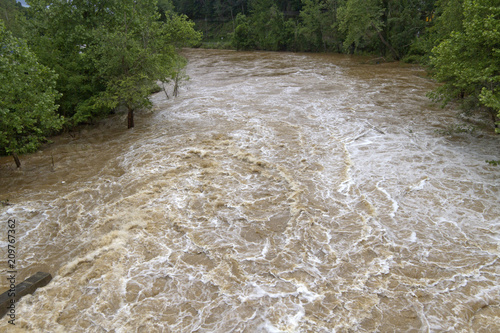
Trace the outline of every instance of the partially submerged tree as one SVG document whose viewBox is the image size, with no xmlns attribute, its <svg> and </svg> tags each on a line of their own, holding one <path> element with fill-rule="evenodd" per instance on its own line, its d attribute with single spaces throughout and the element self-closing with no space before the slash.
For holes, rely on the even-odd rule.
<svg viewBox="0 0 500 333">
<path fill-rule="evenodd" d="M 63 119 L 55 113 L 59 105 L 55 105 L 55 100 L 59 95 L 55 89 L 55 84 L 56 75 L 52 70 L 38 63 L 36 56 L 28 48 L 25 41 L 13 37 L 0 20 L 0 149 L 0 153 L 13 156 L 18 168 L 21 164 L 18 155 L 34 151 L 46 140 L 46 136 L 62 127 Z"/>
<path fill-rule="evenodd" d="M 167 76 L 172 76 L 178 48 L 197 41 L 200 37 L 186 17 L 169 12 L 163 12 L 161 21 L 156 0 L 71 0 L 29 0 L 32 19 L 32 42 L 37 51 L 41 54 L 43 63 L 55 69 L 60 76 L 57 87 L 62 92 L 61 111 L 76 124 L 106 114 L 121 105 L 128 110 L 128 127 L 134 127 L 134 109 L 150 106 L 148 98 L 152 84 Z"/>
</svg>

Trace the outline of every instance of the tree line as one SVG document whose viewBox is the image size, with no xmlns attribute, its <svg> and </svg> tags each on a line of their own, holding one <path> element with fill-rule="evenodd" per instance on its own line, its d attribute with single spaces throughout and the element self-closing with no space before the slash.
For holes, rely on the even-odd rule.
<svg viewBox="0 0 500 333">
<path fill-rule="evenodd" d="M 34 151 L 45 141 L 47 136 L 109 114 L 120 106 L 128 111 L 128 127 L 134 127 L 134 110 L 150 106 L 149 96 L 152 90 L 158 88 L 157 82 L 165 83 L 177 79 L 186 61 L 178 53 L 178 48 L 199 42 L 201 34 L 194 29 L 193 24 L 186 16 L 175 13 L 170 0 L 28 0 L 28 8 L 21 7 L 15 0 L 2 0 L 0 10 L 0 154 L 13 155 L 18 168 L 21 164 L 17 155 Z"/>
</svg>

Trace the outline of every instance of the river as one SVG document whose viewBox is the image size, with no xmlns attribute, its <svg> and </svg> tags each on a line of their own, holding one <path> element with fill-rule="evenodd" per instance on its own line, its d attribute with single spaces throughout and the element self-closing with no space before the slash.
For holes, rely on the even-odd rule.
<svg viewBox="0 0 500 333">
<path fill-rule="evenodd" d="M 425 94 L 436 86 L 419 67 L 397 63 L 371 64 L 364 58 L 343 55 L 187 50 L 189 80 L 181 88 L 179 97 L 167 99 L 162 91 L 152 96 L 154 110 L 136 113 L 136 128 L 127 131 L 125 115 L 119 114 L 96 125 L 54 138 L 54 143 L 33 154 L 22 157 L 23 168 L 17 171 L 11 157 L 0 158 L 0 200 L 9 200 L 10 205 L 0 206 L 1 283 L 2 291 L 7 289 L 7 220 L 16 219 L 18 283 L 40 270 L 53 274 L 52 282 L 16 304 L 16 327 L 1 319 L 0 330 L 26 332 L 500 332 L 500 169 L 484 161 L 499 159 L 500 139 L 485 128 L 446 135 L 451 125 L 458 122 L 453 111 L 432 104 Z"/>
</svg>

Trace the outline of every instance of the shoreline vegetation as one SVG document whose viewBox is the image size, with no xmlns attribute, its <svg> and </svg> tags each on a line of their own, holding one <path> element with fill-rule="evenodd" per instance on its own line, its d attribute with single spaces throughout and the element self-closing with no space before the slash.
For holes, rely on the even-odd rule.
<svg viewBox="0 0 500 333">
<path fill-rule="evenodd" d="M 479 112 L 488 116 L 497 131 L 500 115 L 500 6 L 498 0 L 222 0 L 190 1 L 184 0 L 102 1 L 28 0 L 26 8 L 14 0 L 5 0 L 0 5 L 0 88 L 2 96 L 0 103 L 0 155 L 12 155 L 17 167 L 21 166 L 19 155 L 36 151 L 49 137 L 108 116 L 118 109 L 126 110 L 128 128 L 134 127 L 134 110 L 150 108 L 149 94 L 169 84 L 176 86 L 187 77 L 183 70 L 187 61 L 179 52 L 182 47 L 195 47 L 219 49 L 306 52 L 331 52 L 373 56 L 371 63 L 398 61 L 419 64 L 427 69 L 430 77 L 442 84 L 427 96 L 444 107 L 450 102 L 459 104 L 462 114 L 469 115 Z"/>
</svg>

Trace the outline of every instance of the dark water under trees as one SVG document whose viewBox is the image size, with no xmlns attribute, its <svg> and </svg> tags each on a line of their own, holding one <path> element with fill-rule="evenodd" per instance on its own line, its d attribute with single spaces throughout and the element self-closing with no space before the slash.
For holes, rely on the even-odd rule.
<svg viewBox="0 0 500 333">
<path fill-rule="evenodd" d="M 154 96 L 155 113 L 138 113 L 134 130 L 126 131 L 122 115 L 73 136 L 62 136 L 42 151 L 23 158 L 23 170 L 16 171 L 10 158 L 0 158 L 0 200 L 9 199 L 12 205 L 0 207 L 1 222 L 15 217 L 18 222 L 19 281 L 38 271 L 52 272 L 53 282 L 17 303 L 17 329 L 21 332 L 371 332 L 492 332 L 500 330 L 500 204 L 500 169 L 483 162 L 498 158 L 499 137 L 482 131 L 445 136 L 439 133 L 457 121 L 452 114 L 431 104 L 424 94 L 435 86 L 420 69 L 395 63 L 379 65 L 362 64 L 363 59 L 334 55 L 187 50 L 189 80 L 176 99 L 166 100 L 162 92 Z M 1 240 L 1 248 L 6 249 L 6 234 Z M 6 319 L 1 321 L 0 328 L 9 326 Z M 7 290 L 6 278 L 0 284 Z"/>
</svg>

